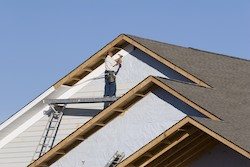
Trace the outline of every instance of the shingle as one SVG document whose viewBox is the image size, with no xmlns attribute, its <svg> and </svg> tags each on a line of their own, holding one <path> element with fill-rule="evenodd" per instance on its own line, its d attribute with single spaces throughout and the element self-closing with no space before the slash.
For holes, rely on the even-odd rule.
<svg viewBox="0 0 250 167">
<path fill-rule="evenodd" d="M 250 151 L 250 143 L 248 142 L 250 139 L 250 130 L 249 121 L 250 113 L 245 108 L 235 111 L 237 100 L 232 99 L 230 96 L 226 96 L 219 91 L 218 91 L 213 88 L 207 88 L 192 84 L 175 81 L 158 77 L 158 79 L 175 90 L 179 93 L 198 105 L 206 110 L 219 117 L 222 121 L 215 121 L 210 119 L 206 119 L 196 118 L 195 119 L 210 129 L 214 131 L 225 138 L 231 141 L 240 147 L 246 150 Z"/>
<path fill-rule="evenodd" d="M 189 84 L 167 79 L 159 78 L 161 81 L 170 86 L 189 99 L 208 111 L 222 119 L 222 121 L 202 120 L 198 119 L 196 120 L 215 131 L 219 134 L 246 150 L 250 151 L 250 125 L 249 121 L 250 115 L 250 61 L 242 59 L 210 52 L 168 44 L 152 40 L 129 35 L 126 35 L 155 53 L 181 68 L 210 85 L 213 88 L 206 88 L 193 84 Z"/>
</svg>

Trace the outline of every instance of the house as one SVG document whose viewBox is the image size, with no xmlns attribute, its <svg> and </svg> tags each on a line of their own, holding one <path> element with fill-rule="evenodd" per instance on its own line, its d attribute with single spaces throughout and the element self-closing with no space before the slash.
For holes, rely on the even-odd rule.
<svg viewBox="0 0 250 167">
<path fill-rule="evenodd" d="M 108 44 L 79 66 L 40 95 L 26 106 L 3 123 L 0 127 L 0 166 L 6 167 L 27 166 L 33 167 L 38 166 L 67 167 L 74 166 L 98 167 L 111 166 L 115 158 L 121 157 L 116 165 L 120 167 L 127 166 L 146 166 L 150 167 L 173 166 L 189 166 L 193 167 L 204 166 L 240 166 L 245 167 L 250 166 L 250 126 L 249 122 L 250 114 L 250 61 L 200 50 L 173 45 L 129 35 L 122 34 Z M 76 100 L 81 98 L 90 99 L 97 99 L 103 96 L 104 80 L 104 59 L 108 50 L 115 49 L 115 56 L 123 55 L 123 62 L 122 67 L 117 76 L 117 94 L 119 98 L 105 109 L 103 103 L 78 103 L 68 104 L 60 108 L 63 114 L 60 120 L 54 142 L 53 147 L 45 153 L 35 158 L 34 157 L 37 152 L 39 143 L 44 137 L 52 111 L 49 105 L 43 102 L 49 99 Z"/>
</svg>

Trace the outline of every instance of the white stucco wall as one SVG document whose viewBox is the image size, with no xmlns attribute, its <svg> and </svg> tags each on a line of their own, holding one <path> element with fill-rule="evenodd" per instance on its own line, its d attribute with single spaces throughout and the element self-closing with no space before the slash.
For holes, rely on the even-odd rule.
<svg viewBox="0 0 250 167">
<path fill-rule="evenodd" d="M 151 93 L 150 93 L 130 108 L 123 114 L 113 120 L 86 140 L 63 157 L 52 166 L 57 167 L 69 167 L 82 166 L 82 161 L 85 161 L 84 167 L 102 167 L 106 164 L 116 151 L 124 152 L 126 158 L 136 151 L 182 119 L 188 114 L 197 116 L 201 116 L 193 109 L 181 102 L 176 101 L 174 97 L 160 89 L 159 89 Z"/>
<path fill-rule="evenodd" d="M 250 160 L 231 149 L 226 146 L 222 144 L 220 144 L 216 146 L 216 147 L 209 151 L 205 153 L 199 158 L 190 164 L 189 167 L 211 167 L 250 167 Z"/>
</svg>

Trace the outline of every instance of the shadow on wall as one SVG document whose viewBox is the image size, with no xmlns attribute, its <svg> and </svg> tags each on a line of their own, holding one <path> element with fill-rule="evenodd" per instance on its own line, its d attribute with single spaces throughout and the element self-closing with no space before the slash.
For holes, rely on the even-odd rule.
<svg viewBox="0 0 250 167">
<path fill-rule="evenodd" d="M 99 109 L 100 110 L 96 109 L 82 109 L 70 108 L 66 108 L 63 110 L 64 116 L 88 116 L 92 117 L 96 115 L 100 112 L 102 111 Z M 54 111 L 51 109 L 48 110 L 43 113 L 48 116 L 50 116 L 50 114 Z"/>
<path fill-rule="evenodd" d="M 65 110 L 64 108 L 63 114 L 64 112 L 64 116 L 90 116 L 92 117 L 98 114 L 101 110 L 95 109 L 82 109 L 70 108 L 66 108 Z"/>
<path fill-rule="evenodd" d="M 136 49 L 129 53 L 141 61 L 147 64 L 153 68 L 160 72 L 169 78 L 186 82 L 189 82 L 194 83 L 188 79 L 180 74 L 176 72 L 162 63 L 155 59 L 150 56 L 146 56 L 146 54 L 140 50 L 138 49 Z"/>
<path fill-rule="evenodd" d="M 182 112 L 189 116 L 193 116 L 197 117 L 208 118 L 190 106 L 180 100 L 164 90 L 160 88 L 159 88 L 151 92 L 153 93 L 158 97 L 163 100 L 170 104 Z"/>
</svg>

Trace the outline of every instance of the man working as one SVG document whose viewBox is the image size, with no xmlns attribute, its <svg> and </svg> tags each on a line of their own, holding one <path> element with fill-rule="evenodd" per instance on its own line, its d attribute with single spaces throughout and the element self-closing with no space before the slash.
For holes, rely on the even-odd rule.
<svg viewBox="0 0 250 167">
<path fill-rule="evenodd" d="M 121 56 L 117 59 L 114 59 L 113 56 L 113 52 L 109 51 L 108 50 L 108 54 L 105 59 L 105 86 L 104 97 L 115 97 L 116 95 L 116 75 L 121 67 L 121 60 L 122 56 L 120 55 Z"/>
</svg>

